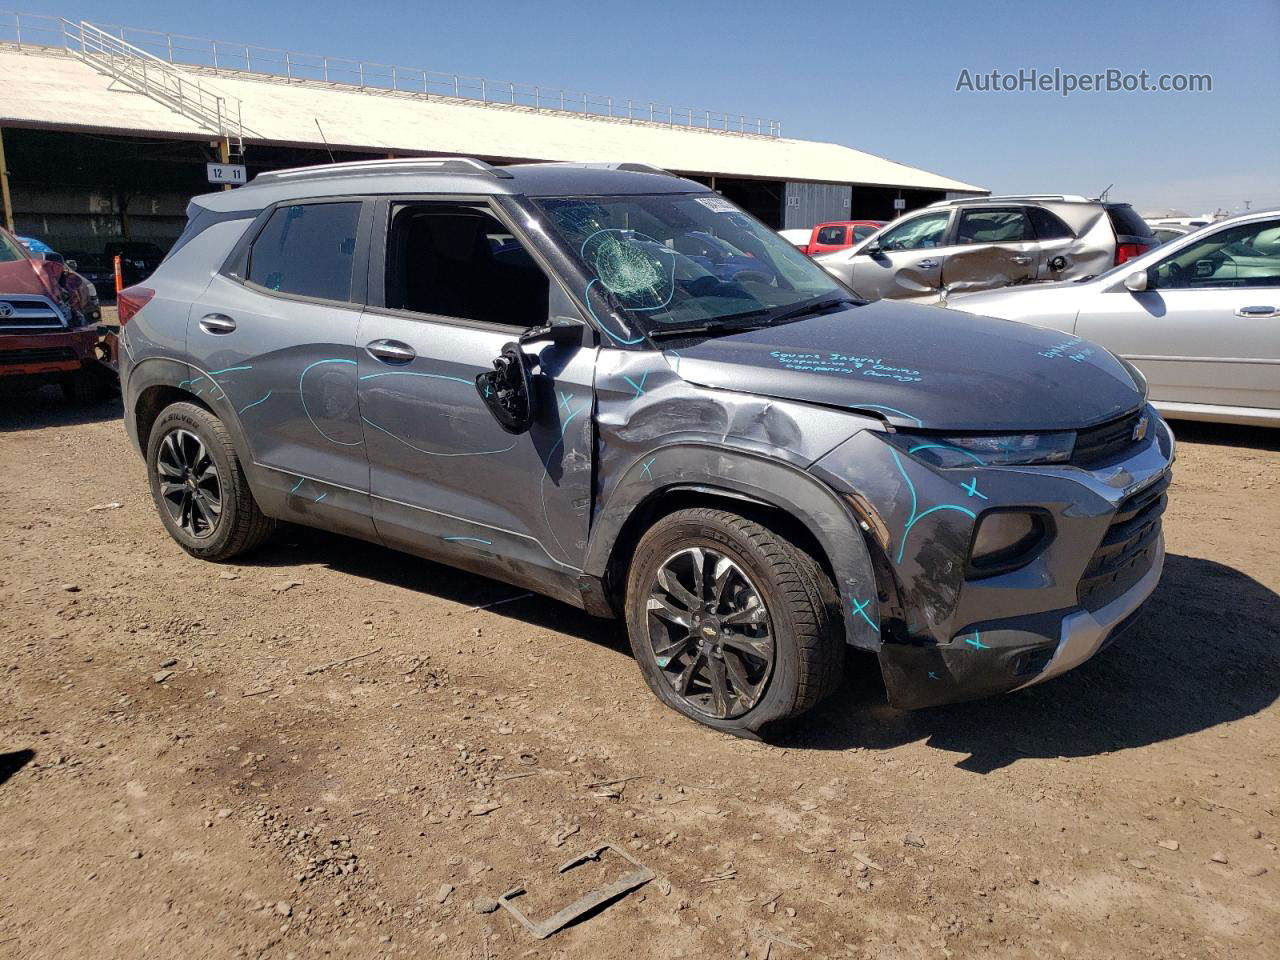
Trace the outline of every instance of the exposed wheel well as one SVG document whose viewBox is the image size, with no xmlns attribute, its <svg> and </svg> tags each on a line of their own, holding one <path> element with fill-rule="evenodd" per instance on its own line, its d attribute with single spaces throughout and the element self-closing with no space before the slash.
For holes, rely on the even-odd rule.
<svg viewBox="0 0 1280 960">
<path fill-rule="evenodd" d="M 659 519 L 676 511 L 692 507 L 713 507 L 732 511 L 756 522 L 785 537 L 815 558 L 828 577 L 835 583 L 834 569 L 820 542 L 810 529 L 782 508 L 743 497 L 731 492 L 705 488 L 676 488 L 656 492 L 640 503 L 627 519 L 613 545 L 607 567 L 605 580 L 610 602 L 617 613 L 624 599 L 627 573 L 635 548 L 641 537 Z"/>
<path fill-rule="evenodd" d="M 177 402 L 189 402 L 213 413 L 209 406 L 198 397 L 188 391 L 171 385 L 161 384 L 146 388 L 137 399 L 134 412 L 139 446 L 145 452 L 147 448 L 152 427 L 164 409 Z"/>
</svg>

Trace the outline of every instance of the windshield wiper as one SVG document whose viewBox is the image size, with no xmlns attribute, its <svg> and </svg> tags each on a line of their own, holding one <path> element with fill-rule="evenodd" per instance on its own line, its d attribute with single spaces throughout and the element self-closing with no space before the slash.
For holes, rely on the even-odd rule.
<svg viewBox="0 0 1280 960">
<path fill-rule="evenodd" d="M 775 325 L 817 313 L 843 303 L 850 303 L 856 305 L 860 302 L 848 296 L 842 296 L 816 302 L 802 304 L 777 314 L 772 315 L 770 319 L 770 325 Z"/>
<path fill-rule="evenodd" d="M 762 328 L 768 326 L 767 322 L 762 323 L 740 322 L 714 322 L 716 323 L 666 327 L 650 330 L 647 335 L 652 339 L 672 338 L 686 336 L 709 335 L 713 336 L 723 334 L 738 333 Z M 764 312 L 759 312 L 760 319 L 766 319 Z"/>
</svg>

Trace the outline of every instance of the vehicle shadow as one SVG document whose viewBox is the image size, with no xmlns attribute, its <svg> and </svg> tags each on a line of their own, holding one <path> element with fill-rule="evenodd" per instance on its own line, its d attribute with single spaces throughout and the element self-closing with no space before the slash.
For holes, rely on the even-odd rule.
<svg viewBox="0 0 1280 960">
<path fill-rule="evenodd" d="M 100 402 L 80 406 L 65 400 L 56 385 L 24 390 L 17 389 L 0 383 L 0 433 L 25 431 L 53 427 L 60 427 L 122 419 L 123 413 L 121 397 L 116 392 Z"/>
<path fill-rule="evenodd" d="M 924 739 L 930 747 L 966 755 L 956 766 L 984 774 L 1025 758 L 1079 757 L 1140 747 L 1204 730 L 1264 711 L 1280 696 L 1280 596 L 1256 580 L 1228 566 L 1208 560 L 1170 554 L 1160 586 L 1140 619 L 1115 645 L 1068 674 L 1018 693 L 908 713 L 887 707 L 874 658 L 858 657 L 839 695 L 772 741 L 790 748 L 836 750 L 857 746 L 882 749 Z"/>
<path fill-rule="evenodd" d="M 789 725 L 765 732 L 765 741 L 797 750 L 887 749 L 923 739 L 938 749 L 965 755 L 956 766 L 985 774 L 1027 757 L 1087 756 L 1142 746 L 1190 734 L 1261 712 L 1280 696 L 1280 595 L 1235 569 L 1213 561 L 1170 554 L 1160 586 L 1141 618 L 1114 646 L 1068 674 L 1019 693 L 912 712 L 888 707 L 876 659 L 867 653 L 853 656 L 840 690 L 827 703 Z M 478 575 L 314 529 L 288 526 L 265 548 L 245 560 L 249 565 L 301 569 L 310 563 L 472 607 L 499 603 L 488 610 L 507 619 L 589 641 L 631 659 L 629 644 L 621 622 L 598 619 L 566 605 Z M 1222 599 L 1230 597 L 1231 609 L 1225 616 Z"/>
<path fill-rule="evenodd" d="M 32 761 L 35 756 L 35 751 L 30 749 L 23 749 L 15 751 L 0 753 L 0 787 L 23 767 Z"/>
<path fill-rule="evenodd" d="M 1183 420 L 1171 420 L 1170 424 L 1177 440 L 1187 442 L 1275 451 L 1280 450 L 1280 430 L 1273 427 L 1252 426 Z"/>
<path fill-rule="evenodd" d="M 497 616 L 560 632 L 630 655 L 628 640 L 619 622 L 593 617 L 574 607 L 503 582 L 374 544 L 311 528 L 287 525 L 261 549 L 235 562 L 248 566 L 290 568 L 298 572 L 297 580 L 305 579 L 305 566 L 317 564 L 339 572 L 439 598 L 470 607 L 483 606 Z"/>
</svg>

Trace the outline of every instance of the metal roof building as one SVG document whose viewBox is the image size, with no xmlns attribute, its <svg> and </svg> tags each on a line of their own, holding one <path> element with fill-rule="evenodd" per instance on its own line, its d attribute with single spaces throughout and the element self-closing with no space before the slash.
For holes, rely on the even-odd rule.
<svg viewBox="0 0 1280 960">
<path fill-rule="evenodd" d="M 19 232 L 37 233 L 73 249 L 93 249 L 98 238 L 123 237 L 164 243 L 178 234 L 187 197 L 206 190 L 205 165 L 228 155 L 251 173 L 307 163 L 392 156 L 469 155 L 496 163 L 523 161 L 627 161 L 649 163 L 708 183 L 774 227 L 807 226 L 816 220 L 893 216 L 897 199 L 910 209 L 944 197 L 987 190 L 844 146 L 782 137 L 778 121 L 399 67 L 29 15 L 0 14 L 0 116 L 12 214 Z"/>
</svg>

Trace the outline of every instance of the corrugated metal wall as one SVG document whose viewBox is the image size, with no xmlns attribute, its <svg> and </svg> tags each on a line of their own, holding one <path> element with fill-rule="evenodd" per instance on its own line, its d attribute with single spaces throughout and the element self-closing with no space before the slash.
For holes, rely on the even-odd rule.
<svg viewBox="0 0 1280 960">
<path fill-rule="evenodd" d="M 785 186 L 785 200 L 784 229 L 807 228 L 824 221 L 849 219 L 852 190 L 851 186 L 838 184 L 787 182 Z"/>
</svg>

